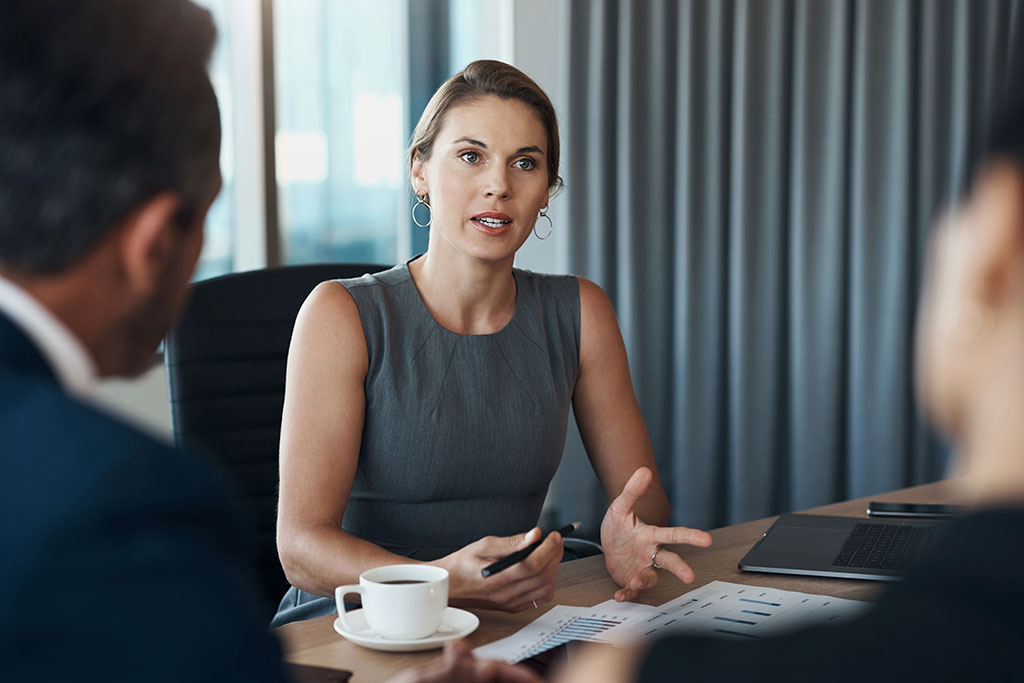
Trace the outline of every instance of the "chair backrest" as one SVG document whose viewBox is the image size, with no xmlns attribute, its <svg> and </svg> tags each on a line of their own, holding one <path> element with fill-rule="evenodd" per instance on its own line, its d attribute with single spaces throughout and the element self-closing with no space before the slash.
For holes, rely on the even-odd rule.
<svg viewBox="0 0 1024 683">
<path fill-rule="evenodd" d="M 254 564 L 263 585 L 267 609 L 272 614 L 288 585 L 278 558 L 275 537 L 279 446 L 287 354 L 296 314 L 307 295 L 319 282 L 381 271 L 390 266 L 367 264 L 316 264 L 252 271 L 222 276 L 194 284 L 184 315 L 164 342 L 174 440 L 178 446 L 212 456 L 236 484 L 255 537 Z"/>
</svg>

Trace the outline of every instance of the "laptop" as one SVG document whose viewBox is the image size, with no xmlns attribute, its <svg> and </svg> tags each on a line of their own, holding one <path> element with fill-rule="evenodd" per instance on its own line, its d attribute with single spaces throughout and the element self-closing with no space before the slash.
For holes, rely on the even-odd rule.
<svg viewBox="0 0 1024 683">
<path fill-rule="evenodd" d="M 925 554 L 942 526 L 942 522 L 906 521 L 877 521 L 873 519 L 797 514 L 785 514 L 780 517 L 739 563 L 740 570 L 799 575 L 877 580 L 898 580 L 904 577 L 917 558 Z"/>
</svg>

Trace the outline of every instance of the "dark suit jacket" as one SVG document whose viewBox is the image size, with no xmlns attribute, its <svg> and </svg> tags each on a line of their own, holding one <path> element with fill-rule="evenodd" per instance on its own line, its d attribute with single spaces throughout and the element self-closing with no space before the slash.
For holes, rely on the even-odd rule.
<svg viewBox="0 0 1024 683">
<path fill-rule="evenodd" d="M 198 460 L 162 444 L 64 393 L 38 351 L 5 316 L 0 319 L 0 681 L 282 681 L 279 646 L 260 617 L 238 526 L 222 483 Z"/>
<path fill-rule="evenodd" d="M 869 614 L 841 626 L 819 628 L 755 642 L 733 642 L 676 636 L 662 640 L 649 651 L 639 679 L 645 682 L 690 681 L 838 682 L 905 683 L 912 681 L 1024 681 L 1024 509 L 1009 509 L 976 514 L 953 523 L 932 551 L 904 581 L 889 588 Z"/>
</svg>

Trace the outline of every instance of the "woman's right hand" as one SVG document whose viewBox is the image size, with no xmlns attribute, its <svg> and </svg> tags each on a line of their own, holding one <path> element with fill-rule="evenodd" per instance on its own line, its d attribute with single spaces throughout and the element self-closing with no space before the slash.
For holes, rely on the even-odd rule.
<svg viewBox="0 0 1024 683">
<path fill-rule="evenodd" d="M 537 541 L 541 537 L 542 531 L 536 527 L 525 533 L 507 537 L 487 536 L 431 563 L 444 568 L 449 571 L 449 603 L 453 605 L 518 612 L 552 600 L 559 566 L 564 546 L 562 536 L 556 532 L 549 533 L 541 545 L 523 560 L 502 571 L 485 578 L 481 574 L 481 570 L 488 565 Z"/>
</svg>

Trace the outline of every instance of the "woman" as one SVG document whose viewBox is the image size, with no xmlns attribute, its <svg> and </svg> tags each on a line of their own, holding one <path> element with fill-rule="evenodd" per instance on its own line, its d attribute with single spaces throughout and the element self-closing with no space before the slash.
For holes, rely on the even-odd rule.
<svg viewBox="0 0 1024 683">
<path fill-rule="evenodd" d="M 626 601 L 657 581 L 656 568 L 664 568 L 688 583 L 694 574 L 680 556 L 659 547 L 666 542 L 709 546 L 711 536 L 701 531 L 667 526 L 669 507 L 630 380 L 625 349 L 609 299 L 598 286 L 580 277 L 539 275 L 513 268 L 514 255 L 533 231 L 558 186 L 559 139 L 554 109 L 544 92 L 522 72 L 501 62 L 477 61 L 445 83 L 431 99 L 416 128 L 409 153 L 415 221 L 431 226 L 427 253 L 378 275 L 318 285 L 299 312 L 290 351 L 282 432 L 278 545 L 282 564 L 293 586 L 283 601 L 274 625 L 333 612 L 333 590 L 371 567 L 414 560 L 444 566 L 450 573 L 450 603 L 514 611 L 535 607 L 552 597 L 563 539 L 554 532 L 526 560 L 484 580 L 482 567 L 542 537 L 535 523 L 562 453 L 571 402 L 590 458 L 611 504 L 600 528 L 607 568 L 621 587 L 614 597 Z"/>
</svg>

